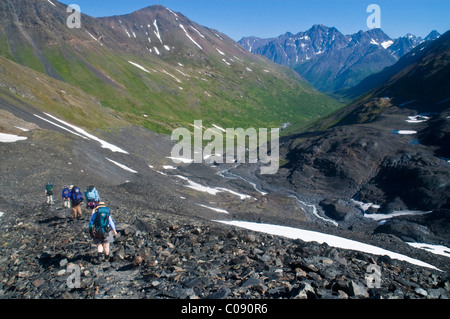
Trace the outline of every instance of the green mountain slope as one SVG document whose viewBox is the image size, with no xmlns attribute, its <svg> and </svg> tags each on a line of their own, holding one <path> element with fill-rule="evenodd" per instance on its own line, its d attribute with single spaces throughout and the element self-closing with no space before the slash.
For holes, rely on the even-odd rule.
<svg viewBox="0 0 450 319">
<path fill-rule="evenodd" d="M 339 108 L 340 104 L 315 90 L 292 71 L 247 52 L 235 42 L 217 31 L 198 25 L 182 15 L 161 6 L 149 7 L 128 15 L 103 18 L 93 18 L 82 14 L 80 29 L 69 29 L 66 24 L 68 16 L 66 5 L 53 1 L 54 5 L 45 0 L 5 0 L 0 3 L 0 56 L 67 83 L 96 98 L 104 106 L 117 112 L 129 123 L 141 125 L 154 131 L 168 133 L 175 127 L 186 126 L 200 119 L 207 125 L 216 124 L 225 127 L 279 127 L 287 121 L 297 127 L 302 127 Z"/>
</svg>

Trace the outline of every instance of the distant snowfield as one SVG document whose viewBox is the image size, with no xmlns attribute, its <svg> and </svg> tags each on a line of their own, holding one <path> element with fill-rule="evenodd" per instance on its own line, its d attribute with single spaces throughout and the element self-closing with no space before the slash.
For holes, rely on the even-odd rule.
<svg viewBox="0 0 450 319">
<path fill-rule="evenodd" d="M 151 72 L 147 70 L 147 69 L 140 65 L 134 62 L 130 61 L 128 61 L 129 63 L 142 70 L 145 72 L 149 73 Z"/>
<path fill-rule="evenodd" d="M 383 42 L 382 41 L 381 46 L 385 49 L 389 48 L 394 42 L 391 40 Z"/>
<path fill-rule="evenodd" d="M 407 243 L 413 247 L 426 250 L 434 254 L 443 255 L 441 256 L 449 257 L 450 259 L 450 248 L 445 246 L 439 245 L 434 245 L 422 243 Z"/>
<path fill-rule="evenodd" d="M 201 51 L 202 49 L 202 48 L 189 34 L 185 28 L 182 24 L 179 24 L 180 28 L 184 31 L 186 35 Z"/>
<path fill-rule="evenodd" d="M 392 213 L 388 214 L 364 214 L 364 217 L 372 219 L 376 221 L 379 221 L 393 218 L 398 216 L 415 215 L 423 215 L 431 213 L 431 211 L 411 211 L 405 210 L 407 211 L 396 211 Z"/>
<path fill-rule="evenodd" d="M 225 210 L 212 207 L 201 204 L 196 204 L 199 206 L 215 211 L 220 213 L 229 214 L 229 212 Z"/>
<path fill-rule="evenodd" d="M 431 118 L 426 116 L 420 115 L 416 115 L 418 116 L 409 116 L 406 122 L 411 123 L 421 123 L 426 122 Z"/>
<path fill-rule="evenodd" d="M 242 200 L 249 199 L 253 198 L 251 196 L 243 194 L 224 188 L 219 187 L 215 188 L 202 185 L 192 181 L 189 179 L 183 176 L 179 175 L 175 175 L 175 177 L 179 178 L 188 182 L 190 184 L 185 187 L 187 187 L 193 189 L 197 191 L 208 193 L 212 195 L 216 195 L 219 193 L 223 192 L 227 192 L 239 197 Z"/>
<path fill-rule="evenodd" d="M 186 164 L 193 163 L 193 159 L 188 159 L 180 157 L 165 157 L 172 160 L 175 164 L 179 164 L 184 163 Z"/>
<path fill-rule="evenodd" d="M 215 222 L 243 228 L 250 230 L 284 237 L 292 239 L 299 239 L 308 242 L 314 241 L 321 244 L 326 243 L 330 246 L 338 248 L 353 250 L 378 255 L 386 255 L 394 259 L 408 262 L 420 266 L 440 270 L 434 266 L 416 259 L 400 254 L 396 253 L 374 246 L 355 241 L 332 235 L 325 234 L 317 232 L 282 226 L 239 221 L 224 221 L 216 220 Z"/>
<path fill-rule="evenodd" d="M 15 135 L 0 133 L 0 142 L 5 143 L 11 143 L 19 141 L 27 140 L 27 137 L 23 137 Z"/>
<path fill-rule="evenodd" d="M 117 162 L 106 157 L 105 157 L 107 160 L 113 163 L 123 169 L 132 173 L 137 174 L 138 172 L 124 165 Z"/>
<path fill-rule="evenodd" d="M 394 134 L 405 135 L 412 135 L 417 134 L 417 131 L 409 130 L 397 130 L 392 132 L 396 133 Z"/>
<path fill-rule="evenodd" d="M 1 218 L 4 214 L 4 212 L 0 212 L 0 216 Z"/>
<path fill-rule="evenodd" d="M 45 115 L 70 128 L 75 131 L 72 131 L 62 126 L 44 118 L 35 114 L 34 116 L 35 116 L 54 125 L 67 131 L 73 134 L 81 137 L 85 139 L 90 139 L 98 142 L 101 144 L 102 148 L 109 149 L 113 152 L 123 153 L 125 154 L 129 154 L 128 152 L 116 146 L 98 138 L 95 136 L 76 126 L 64 121 L 57 118 L 50 114 L 46 113 L 44 113 Z"/>
<path fill-rule="evenodd" d="M 31 130 L 17 126 L 15 126 L 16 128 L 22 130 L 23 132 L 27 132 Z"/>
</svg>

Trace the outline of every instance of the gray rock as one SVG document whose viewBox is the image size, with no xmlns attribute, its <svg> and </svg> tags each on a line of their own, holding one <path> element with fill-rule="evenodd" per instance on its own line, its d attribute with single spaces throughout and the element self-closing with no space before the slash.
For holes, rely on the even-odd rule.
<svg viewBox="0 0 450 319">
<path fill-rule="evenodd" d="M 348 283 L 348 287 L 349 295 L 351 296 L 368 298 L 369 296 L 368 289 L 365 287 L 353 281 L 350 281 L 349 285 Z"/>
<path fill-rule="evenodd" d="M 316 293 L 313 287 L 308 283 L 301 283 L 299 287 L 298 288 L 294 288 L 291 293 L 291 299 L 317 299 Z"/>
<path fill-rule="evenodd" d="M 422 296 L 427 297 L 428 295 L 428 293 L 425 289 L 421 288 L 415 288 L 414 291 L 418 294 Z"/>
<path fill-rule="evenodd" d="M 337 221 L 342 221 L 354 210 L 351 207 L 344 205 L 338 200 L 328 199 L 326 199 L 321 202 L 320 203 L 321 208 L 322 207 L 325 212 L 326 215 L 333 219 Z"/>
<path fill-rule="evenodd" d="M 251 287 L 256 286 L 261 284 L 263 282 L 260 279 L 256 278 L 249 278 L 248 280 L 243 283 L 241 287 Z"/>
</svg>

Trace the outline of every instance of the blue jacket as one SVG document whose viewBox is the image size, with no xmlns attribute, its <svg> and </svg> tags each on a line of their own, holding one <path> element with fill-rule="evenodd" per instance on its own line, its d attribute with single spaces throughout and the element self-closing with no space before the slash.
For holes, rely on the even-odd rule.
<svg viewBox="0 0 450 319">
<path fill-rule="evenodd" d="M 71 190 L 68 188 L 66 188 L 62 190 L 62 198 L 65 199 L 70 199 L 71 197 Z"/>
<path fill-rule="evenodd" d="M 100 199 L 99 194 L 96 188 L 94 187 L 92 191 L 94 193 L 95 199 L 93 199 L 97 202 L 101 200 Z M 89 190 L 86 190 L 85 193 L 85 197 L 88 201 L 88 196 Z"/>
</svg>

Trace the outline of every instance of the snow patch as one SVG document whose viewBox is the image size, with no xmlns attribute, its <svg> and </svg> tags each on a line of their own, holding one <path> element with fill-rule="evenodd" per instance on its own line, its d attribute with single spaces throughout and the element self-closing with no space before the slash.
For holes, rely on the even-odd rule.
<svg viewBox="0 0 450 319">
<path fill-rule="evenodd" d="M 122 149 L 116 146 L 98 138 L 95 136 L 89 133 L 84 130 L 64 121 L 57 118 L 47 113 L 43 113 L 53 119 L 69 127 L 79 133 L 83 135 L 87 138 L 98 142 L 101 144 L 102 148 L 109 149 L 113 152 L 123 153 L 125 154 L 129 154 L 129 153 Z"/>
<path fill-rule="evenodd" d="M 15 135 L 0 133 L 0 142 L 5 143 L 11 143 L 24 140 L 27 140 L 27 137 L 23 137 Z"/>
<path fill-rule="evenodd" d="M 202 50 L 202 47 L 189 35 L 187 31 L 181 23 L 180 25 L 179 25 L 181 29 L 185 32 L 186 36 L 198 47 Z"/>
<path fill-rule="evenodd" d="M 338 248 L 358 251 L 378 255 L 387 255 L 391 258 L 408 262 L 420 266 L 439 270 L 434 266 L 413 258 L 386 250 L 378 247 L 336 236 L 322 233 L 283 226 L 239 221 L 224 221 L 216 220 L 215 222 L 247 229 L 250 230 L 274 235 L 292 239 L 299 239 L 308 242 L 318 242 L 319 244 L 326 243 L 330 246 Z"/>
<path fill-rule="evenodd" d="M 180 163 L 188 164 L 193 163 L 193 159 L 189 159 L 178 157 L 167 157 L 165 158 L 170 159 L 176 164 L 182 164 Z"/>
<path fill-rule="evenodd" d="M 200 37 L 204 38 L 206 37 L 202 35 L 197 29 L 192 26 L 190 26 L 192 29 L 198 33 Z"/>
<path fill-rule="evenodd" d="M 138 64 L 131 61 L 128 61 L 129 63 L 144 71 L 148 73 L 150 73 L 150 71 L 149 71 L 142 66 Z"/>
<path fill-rule="evenodd" d="M 186 177 L 179 175 L 174 176 L 177 177 L 188 182 L 190 184 L 186 186 L 186 187 L 202 192 L 204 192 L 212 195 L 216 195 L 219 193 L 223 192 L 227 192 L 239 197 L 241 200 L 250 199 L 251 199 L 251 196 L 239 193 L 236 192 L 225 188 L 221 188 L 219 187 L 215 188 L 202 185 L 192 181 Z"/>
<path fill-rule="evenodd" d="M 211 207 L 204 205 L 200 204 L 196 204 L 199 206 L 215 211 L 220 213 L 229 214 L 229 212 L 225 210 Z"/>
<path fill-rule="evenodd" d="M 382 42 L 381 45 L 384 49 L 386 49 L 390 47 L 394 42 L 391 40 L 387 40 L 389 41 Z"/>
<path fill-rule="evenodd" d="M 47 0 L 49 3 L 55 7 L 57 6 L 50 0 Z"/>
<path fill-rule="evenodd" d="M 397 130 L 393 132 L 400 135 L 412 135 L 417 134 L 417 131 L 409 130 Z"/>
<path fill-rule="evenodd" d="M 366 203 L 352 199 L 351 201 L 355 206 L 359 208 L 364 212 L 366 212 L 369 208 L 380 209 L 381 207 L 382 206 L 371 203 Z"/>
<path fill-rule="evenodd" d="M 372 219 L 376 221 L 379 221 L 393 218 L 398 216 L 417 215 L 423 215 L 431 213 L 431 211 L 423 212 L 425 211 L 410 211 L 407 210 L 403 211 L 394 211 L 393 213 L 389 214 L 364 214 L 364 217 Z"/>
<path fill-rule="evenodd" d="M 188 78 L 190 77 L 190 76 L 179 70 L 175 68 L 175 70 L 184 76 Z"/>
<path fill-rule="evenodd" d="M 165 70 L 163 68 L 162 72 L 168 75 L 173 78 L 179 83 L 181 83 L 181 81 L 173 75 L 169 73 Z"/>
<path fill-rule="evenodd" d="M 157 36 L 161 43 L 162 45 L 163 43 L 163 42 L 161 38 L 161 37 L 157 23 L 157 21 L 155 18 L 153 25 L 154 23 L 154 25 L 156 29 L 156 31 L 154 31 L 155 35 Z"/>
<path fill-rule="evenodd" d="M 227 131 L 223 128 L 214 124 L 211 125 L 213 126 L 221 131 L 225 132 Z"/>
<path fill-rule="evenodd" d="M 25 132 L 31 131 L 28 129 L 17 126 L 15 126 L 16 128 L 21 130 Z"/>
<path fill-rule="evenodd" d="M 95 36 L 90 33 L 91 32 L 86 31 L 88 35 L 102 46 L 103 46 L 103 44 L 99 42 L 99 41 Z"/>
<path fill-rule="evenodd" d="M 222 55 L 225 56 L 225 53 L 218 49 L 219 48 L 214 48 Z"/>
<path fill-rule="evenodd" d="M 137 174 L 138 172 L 124 165 L 110 159 L 106 157 L 105 157 L 106 159 L 119 167 L 123 169 L 132 173 Z"/>
<path fill-rule="evenodd" d="M 430 252 L 434 254 L 445 256 L 450 258 L 450 248 L 445 246 L 439 245 L 434 245 L 422 243 L 407 243 L 411 246 L 416 248 L 423 249 Z"/>
<path fill-rule="evenodd" d="M 430 118 L 430 117 L 419 115 L 415 115 L 417 116 L 409 116 L 407 121 L 405 122 L 412 123 L 420 123 L 427 122 Z"/>
<path fill-rule="evenodd" d="M 42 117 L 36 114 L 34 114 L 34 116 L 53 125 L 66 131 L 72 134 L 82 138 L 86 140 L 90 140 L 88 138 L 79 134 L 60 125 Z"/>
<path fill-rule="evenodd" d="M 178 18 L 178 15 L 174 12 L 168 8 L 165 8 L 176 17 Z"/>
</svg>

